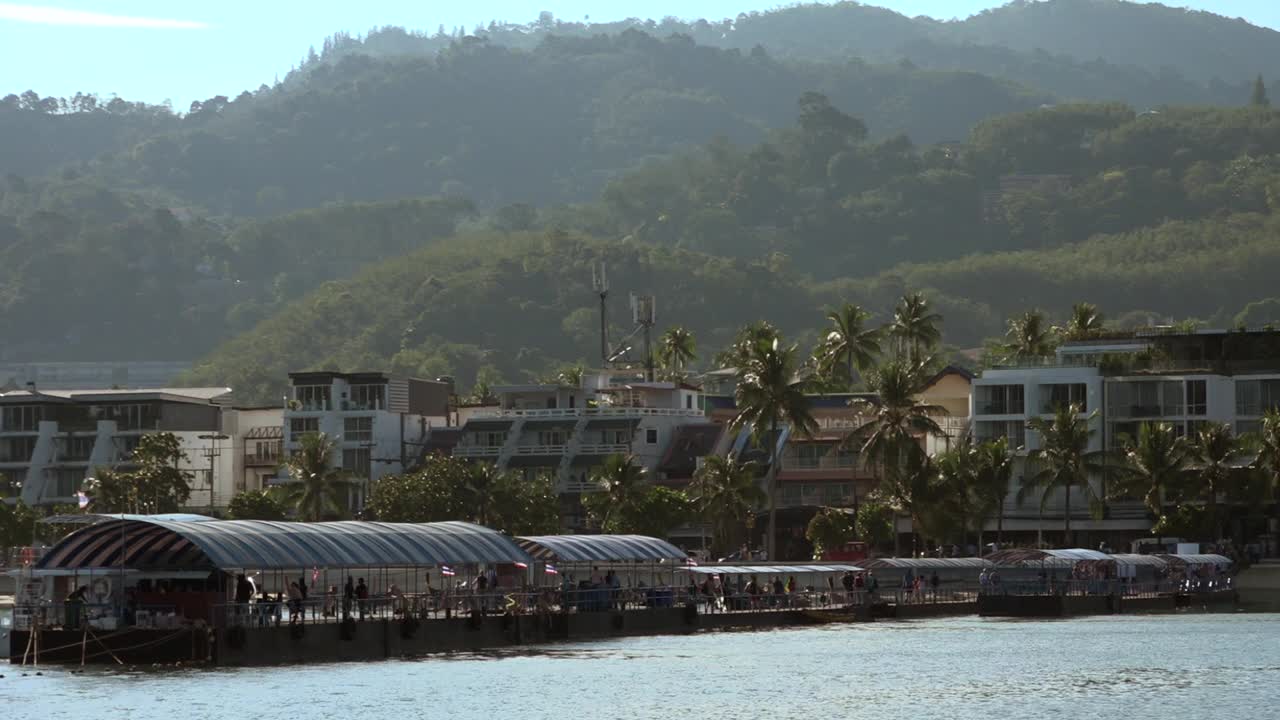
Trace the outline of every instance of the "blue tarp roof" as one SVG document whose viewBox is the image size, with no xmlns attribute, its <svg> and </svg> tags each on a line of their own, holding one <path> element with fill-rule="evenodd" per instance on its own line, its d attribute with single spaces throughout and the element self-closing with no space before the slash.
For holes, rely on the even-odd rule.
<svg viewBox="0 0 1280 720">
<path fill-rule="evenodd" d="M 422 523 L 341 522 L 309 523 L 240 520 L 228 521 L 178 521 L 139 516 L 97 524 L 74 533 L 48 551 L 38 565 L 38 569 L 108 567 L 152 568 L 285 569 L 336 567 L 423 567 L 458 564 L 531 562 L 532 558 L 504 534 L 484 527 L 462 522 Z"/>
<path fill-rule="evenodd" d="M 687 554 L 667 541 L 652 537 L 637 535 L 554 535 L 521 537 L 517 538 L 521 547 L 536 559 L 554 562 L 606 562 L 682 560 L 687 559 Z"/>
</svg>

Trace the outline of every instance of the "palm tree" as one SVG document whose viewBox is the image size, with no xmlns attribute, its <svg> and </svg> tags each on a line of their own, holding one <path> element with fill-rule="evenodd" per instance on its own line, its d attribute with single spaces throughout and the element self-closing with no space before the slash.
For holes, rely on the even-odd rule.
<svg viewBox="0 0 1280 720">
<path fill-rule="evenodd" d="M 605 505 L 601 518 L 601 527 L 608 531 L 619 522 L 619 518 L 625 518 L 635 506 L 647 484 L 646 471 L 644 467 L 636 463 L 634 457 L 630 455 L 615 454 L 608 457 L 603 464 L 594 474 L 592 479 L 601 489 L 600 496 L 604 501 Z"/>
<path fill-rule="evenodd" d="M 775 327 L 766 321 L 761 320 L 743 327 L 738 332 L 733 343 L 727 348 L 716 354 L 712 361 L 718 366 L 725 367 L 739 368 L 746 363 L 752 348 L 761 343 L 767 343 L 780 338 L 780 333 Z"/>
<path fill-rule="evenodd" d="M 896 357 L 884 363 L 868 374 L 868 387 L 876 396 L 875 400 L 856 399 L 850 403 L 860 411 L 872 416 L 843 439 L 842 446 L 854 446 L 867 463 L 879 468 L 882 484 L 906 464 L 912 449 L 920 450 L 920 439 L 928 435 L 939 436 L 943 432 L 933 416 L 944 415 L 947 411 L 940 406 L 920 403 L 917 398 L 923 388 L 925 380 L 922 367 Z M 897 548 L 897 534 L 895 530 L 895 553 Z"/>
<path fill-rule="evenodd" d="M 979 506 L 979 499 L 976 491 L 978 473 L 980 469 L 978 447 L 973 444 L 968 434 L 964 434 L 947 450 L 936 457 L 940 495 L 939 499 L 958 517 L 960 525 L 960 542 L 962 546 L 967 544 L 969 521 Z M 981 541 L 981 520 L 978 529 L 979 545 Z"/>
<path fill-rule="evenodd" d="M 917 540 L 925 536 L 925 511 L 936 506 L 939 481 L 938 467 L 919 444 L 913 443 L 903 451 L 900 462 L 891 467 L 882 480 L 879 488 L 897 514 L 906 515 L 912 522 L 912 551 L 918 546 Z M 895 557 L 898 553 L 898 541 L 895 520 Z"/>
<path fill-rule="evenodd" d="M 1032 310 L 1009 320 L 1006 335 L 1006 341 L 1002 346 L 1007 359 L 1023 360 L 1051 355 L 1054 347 L 1053 334 L 1047 325 L 1043 313 Z"/>
<path fill-rule="evenodd" d="M 313 432 L 300 435 L 298 448 L 284 463 L 286 470 L 293 481 L 288 488 L 288 497 L 302 520 L 313 522 L 322 521 L 328 515 L 341 514 L 344 510 L 349 479 L 349 473 L 331 465 L 332 458 L 338 447 L 337 441 L 324 433 Z"/>
<path fill-rule="evenodd" d="M 467 467 L 460 493 L 473 521 L 481 525 L 489 525 L 492 519 L 490 506 L 493 495 L 492 490 L 499 485 L 504 478 L 504 474 L 495 463 L 482 463 L 473 463 Z"/>
<path fill-rule="evenodd" d="M 1193 437 L 1189 448 L 1192 460 L 1192 467 L 1200 481 L 1198 489 L 1209 509 L 1210 525 L 1214 534 L 1212 540 L 1216 541 L 1224 535 L 1218 514 L 1218 499 L 1221 494 L 1229 491 L 1235 478 L 1239 477 L 1243 468 L 1244 443 L 1232 433 L 1229 425 L 1211 422 L 1203 425 Z"/>
<path fill-rule="evenodd" d="M 1054 328 L 1055 332 L 1065 340 L 1082 340 L 1096 336 L 1104 330 L 1104 317 L 1095 304 L 1085 302 L 1073 304 L 1070 316 L 1066 325 Z"/>
<path fill-rule="evenodd" d="M 1040 446 L 1028 454 L 1028 464 L 1039 469 L 1026 477 L 1016 497 L 1019 504 L 1033 491 L 1040 490 L 1040 510 L 1044 510 L 1054 492 L 1060 489 L 1065 492 L 1064 521 L 1064 544 L 1071 545 L 1071 495 L 1074 487 L 1079 486 L 1085 495 L 1094 518 L 1100 518 L 1103 511 L 1102 499 L 1094 490 L 1089 480 L 1092 474 L 1100 474 L 1104 469 L 1105 451 L 1092 451 L 1088 449 L 1094 432 L 1089 426 L 1096 413 L 1082 416 L 1077 405 L 1064 405 L 1058 407 L 1052 419 L 1037 417 L 1027 422 L 1027 428 L 1040 434 Z"/>
<path fill-rule="evenodd" d="M 690 493 L 701 517 L 712 525 L 714 549 L 724 552 L 732 548 L 735 531 L 755 509 L 761 506 L 766 500 L 766 495 L 759 485 L 757 478 L 758 466 L 752 462 L 741 462 L 733 455 L 726 457 L 711 454 L 695 473 Z"/>
<path fill-rule="evenodd" d="M 744 346 L 743 364 L 739 367 L 735 399 L 738 413 L 731 423 L 731 429 L 752 428 L 757 440 L 767 444 L 769 463 L 766 475 L 769 501 L 769 527 L 767 539 L 767 551 L 770 559 L 776 559 L 777 459 L 778 429 L 790 425 L 791 431 L 801 437 L 812 437 L 818 426 L 810 413 L 807 393 L 812 381 L 799 365 L 797 346 L 784 346 L 777 337 L 771 340 L 759 340 Z"/>
<path fill-rule="evenodd" d="M 1257 454 L 1253 467 L 1258 471 L 1265 486 L 1269 490 L 1274 504 L 1276 499 L 1275 495 L 1280 486 L 1280 410 L 1272 408 L 1267 410 L 1262 419 L 1257 438 Z M 1275 503 L 1272 507 L 1280 507 L 1280 503 Z"/>
<path fill-rule="evenodd" d="M 1157 534 L 1157 544 L 1160 544 L 1160 534 L 1165 524 L 1164 513 L 1165 496 L 1169 487 L 1184 477 L 1190 457 L 1185 441 L 1177 436 L 1171 423 L 1148 423 L 1141 424 L 1137 441 L 1125 440 L 1124 463 L 1119 467 L 1120 481 L 1120 491 L 1126 494 L 1143 494 L 1145 504 L 1155 517 L 1154 530 Z"/>
<path fill-rule="evenodd" d="M 909 361 L 914 364 L 921 364 L 926 351 L 931 350 L 941 339 L 940 323 L 943 318 L 932 311 L 928 301 L 920 292 L 903 296 L 895 310 L 893 320 L 889 328 L 889 334 L 897 341 L 899 352 L 906 355 Z"/>
<path fill-rule="evenodd" d="M 994 513 L 997 519 L 997 546 L 1002 544 L 1004 502 L 1009 492 L 1009 484 L 1013 473 L 1014 457 L 1010 450 L 1007 437 L 1002 437 L 978 444 L 975 450 L 977 457 L 977 471 L 975 477 L 975 493 L 984 518 Z M 978 546 L 983 547 L 980 533 Z"/>
<path fill-rule="evenodd" d="M 659 339 L 658 358 L 661 365 L 667 372 L 682 377 L 690 361 L 696 358 L 695 350 L 696 344 L 693 334 L 688 330 L 680 326 L 676 326 L 667 329 Z"/>
<path fill-rule="evenodd" d="M 852 389 L 855 369 L 865 373 L 880 353 L 884 328 L 872 328 L 866 324 L 871 315 L 859 306 L 846 303 L 840 307 L 827 313 L 827 317 L 830 322 L 830 330 L 817 349 L 817 364 L 823 376 L 833 377 L 838 369 L 843 370 L 846 389 Z"/>
</svg>

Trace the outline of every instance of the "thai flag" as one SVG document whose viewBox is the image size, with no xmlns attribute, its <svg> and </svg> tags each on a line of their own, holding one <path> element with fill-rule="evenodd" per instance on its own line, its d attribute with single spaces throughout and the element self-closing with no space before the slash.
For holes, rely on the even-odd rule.
<svg viewBox="0 0 1280 720">
<path fill-rule="evenodd" d="M 454 570 L 448 566 L 441 566 L 441 573 L 443 576 L 450 577 L 454 576 L 455 574 Z"/>
<path fill-rule="evenodd" d="M 519 569 L 527 569 L 529 564 L 521 562 L 516 562 L 515 561 L 514 566 Z"/>
<path fill-rule="evenodd" d="M 686 566 L 697 567 L 698 565 L 697 561 L 691 557 L 687 557 L 686 560 Z"/>
<path fill-rule="evenodd" d="M 544 569 L 545 573 L 549 575 L 558 575 L 558 571 L 552 564 L 547 564 Z"/>
<path fill-rule="evenodd" d="M 90 501 L 87 495 L 83 492 L 77 492 L 77 503 L 79 508 L 82 509 L 86 508 L 89 505 Z"/>
</svg>

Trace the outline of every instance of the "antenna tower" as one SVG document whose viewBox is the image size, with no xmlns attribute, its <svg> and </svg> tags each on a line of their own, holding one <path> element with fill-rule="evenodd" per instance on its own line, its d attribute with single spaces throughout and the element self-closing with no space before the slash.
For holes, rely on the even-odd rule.
<svg viewBox="0 0 1280 720">
<path fill-rule="evenodd" d="M 609 290 L 605 265 L 602 260 L 599 264 L 592 264 L 592 288 L 599 297 L 600 309 L 600 344 L 602 369 L 608 369 L 610 352 L 609 353 L 607 311 L 607 299 Z"/>
</svg>

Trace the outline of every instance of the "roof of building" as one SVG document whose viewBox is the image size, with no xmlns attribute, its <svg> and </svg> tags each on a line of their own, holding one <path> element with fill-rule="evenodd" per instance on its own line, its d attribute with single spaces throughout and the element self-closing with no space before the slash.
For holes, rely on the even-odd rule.
<svg viewBox="0 0 1280 720">
<path fill-rule="evenodd" d="M 685 568 L 688 572 L 706 575 L 748 575 L 757 574 L 764 575 L 826 573 L 860 572 L 864 570 L 862 566 L 844 563 L 832 563 L 810 564 L 806 563 L 798 565 L 698 565 Z"/>
<path fill-rule="evenodd" d="M 530 536 L 517 538 L 520 547 L 538 560 L 556 562 L 656 562 L 687 559 L 687 554 L 667 541 L 652 537 L 639 535 L 551 535 L 547 536 Z"/>
<path fill-rule="evenodd" d="M 251 428 L 245 436 L 246 439 L 251 440 L 283 439 L 283 426 L 264 426 Z"/>
<path fill-rule="evenodd" d="M 106 521 L 77 531 L 49 550 L 37 565 L 37 569 L 124 567 L 142 569 L 158 569 L 289 570 L 332 567 L 427 567 L 445 565 L 515 563 L 533 560 L 507 536 L 486 527 L 460 522 L 413 524 L 351 521 L 310 523 L 234 520 L 174 521 L 148 516 L 126 516 L 121 520 Z"/>
<path fill-rule="evenodd" d="M 95 389 L 81 390 L 16 390 L 0 394 L 0 402 L 7 403 L 55 402 L 62 403 L 89 402 L 124 402 L 148 400 L 167 400 L 177 402 L 213 403 L 218 400 L 227 400 L 233 391 L 229 387 L 194 387 L 188 388 Z"/>
<path fill-rule="evenodd" d="M 976 375 L 968 369 L 958 365 L 949 364 L 933 375 L 929 380 L 923 384 L 927 387 L 932 385 L 949 375 L 957 375 L 967 380 L 971 381 L 975 379 Z"/>
<path fill-rule="evenodd" d="M 663 458 L 658 467 L 659 471 L 681 477 L 691 477 L 697 466 L 697 458 L 706 456 L 712 453 L 725 428 L 724 424 L 714 423 L 698 423 L 678 426 Z"/>
<path fill-rule="evenodd" d="M 923 569 L 927 570 L 938 569 L 979 569 L 993 566 L 987 559 L 975 557 L 955 558 L 903 558 L 883 557 L 858 561 L 867 569 Z"/>
</svg>

